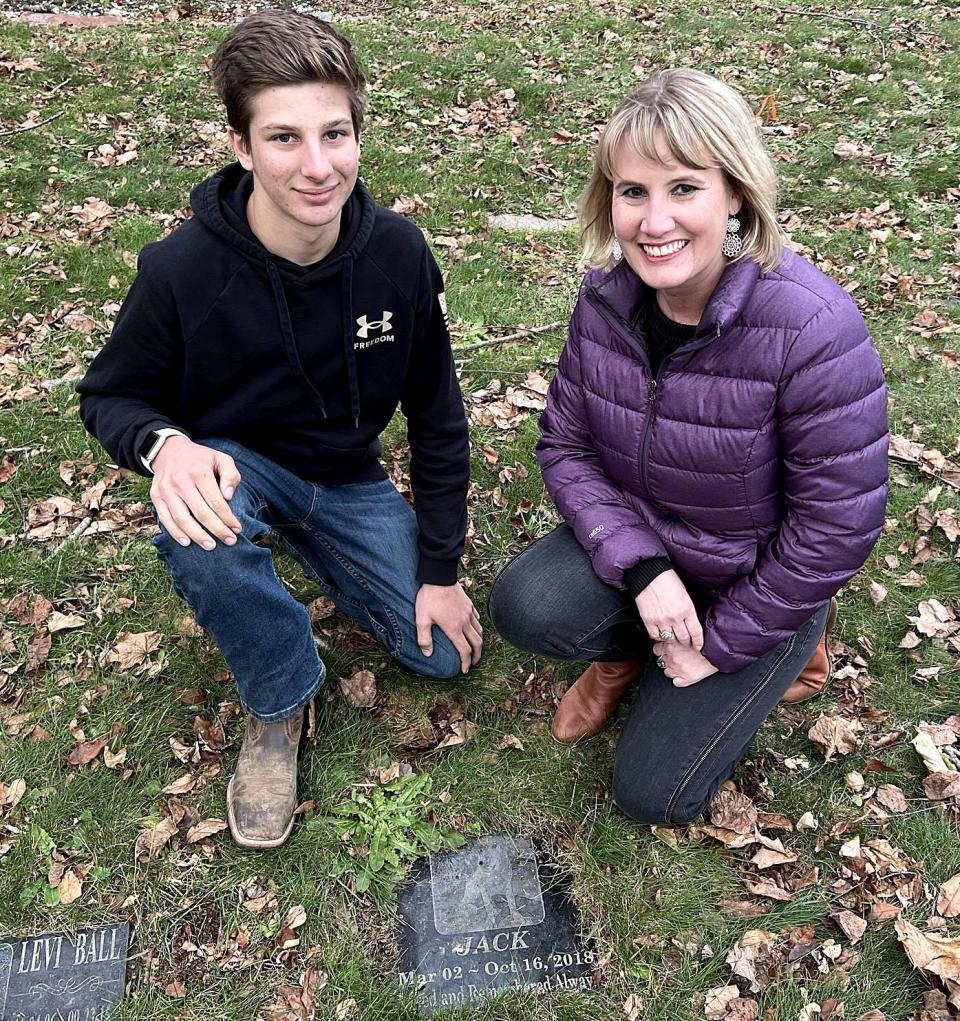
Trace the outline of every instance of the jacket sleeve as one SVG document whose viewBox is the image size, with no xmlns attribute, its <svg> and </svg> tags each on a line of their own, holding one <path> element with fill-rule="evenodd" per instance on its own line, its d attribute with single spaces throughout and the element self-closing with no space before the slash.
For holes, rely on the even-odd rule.
<svg viewBox="0 0 960 1021">
<path fill-rule="evenodd" d="M 76 387 L 80 395 L 80 415 L 86 429 L 96 437 L 118 465 L 144 475 L 148 473 L 137 454 L 149 432 L 162 428 L 181 428 L 174 418 L 183 367 L 183 341 L 174 301 L 167 287 L 144 268 L 141 255 L 137 276 L 123 304 L 111 336 Z"/>
<path fill-rule="evenodd" d="M 888 434 L 885 379 L 879 358 L 854 302 L 844 295 L 818 311 L 799 333 L 788 352 L 780 384 L 776 409 L 780 447 L 784 512 L 781 526 L 761 553 L 754 572 L 736 581 L 707 611 L 703 655 L 722 672 L 731 673 L 743 668 L 795 633 L 863 565 L 881 533 L 886 503 Z"/>
<path fill-rule="evenodd" d="M 582 294 L 570 323 L 568 339 L 559 360 L 557 372 L 549 388 L 546 407 L 540 418 L 541 438 L 535 449 L 546 487 L 560 512 L 591 559 L 594 571 L 601 580 L 618 589 L 625 589 L 625 572 L 644 560 L 667 557 L 666 551 L 655 531 L 646 524 L 628 504 L 621 489 L 605 470 L 592 437 L 586 413 L 584 390 L 581 373 Z"/>
<path fill-rule="evenodd" d="M 423 262 L 411 354 L 401 404 L 408 426 L 411 483 L 419 533 L 419 562 L 417 578 L 420 583 L 451 585 L 457 581 L 459 559 L 463 552 L 467 520 L 466 501 L 470 472 L 468 429 L 448 331 L 442 275 L 431 253 L 424 242 Z"/>
</svg>

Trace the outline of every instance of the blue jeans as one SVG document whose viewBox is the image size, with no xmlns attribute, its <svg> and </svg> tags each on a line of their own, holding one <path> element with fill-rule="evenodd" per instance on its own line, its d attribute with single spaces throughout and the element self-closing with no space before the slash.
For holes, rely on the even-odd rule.
<svg viewBox="0 0 960 1021">
<path fill-rule="evenodd" d="M 699 816 L 723 782 L 730 777 L 759 728 L 809 660 L 824 631 L 829 604 L 825 604 L 791 637 L 736 674 L 715 674 L 690 687 L 676 688 L 650 655 L 650 643 L 632 598 L 597 579 L 588 556 L 566 524 L 529 546 L 504 568 L 494 583 L 489 598 L 488 612 L 499 633 L 515 646 L 534 653 L 565 660 L 616 661 L 647 660 L 616 749 L 613 782 L 614 800 L 625 813 L 642 822 L 671 825 L 687 823 Z"/>
<path fill-rule="evenodd" d="M 284 720 L 301 710 L 324 682 L 326 671 L 316 649 L 307 609 L 287 591 L 274 570 L 270 549 L 261 544 L 272 533 L 340 609 L 373 634 L 397 661 L 422 675 L 449 678 L 460 672 L 460 656 L 440 629 L 433 627 L 434 651 L 426 658 L 417 644 L 415 613 L 418 532 L 414 513 L 389 480 L 338 486 L 320 486 L 304 481 L 269 460 L 230 440 L 203 440 L 203 444 L 231 455 L 242 478 L 229 505 L 243 527 L 233 547 L 219 542 L 211 552 L 196 545 L 180 546 L 164 529 L 152 540 L 178 594 L 190 605 L 196 619 L 217 644 L 235 678 L 241 703 L 252 716 L 267 723 Z"/>
</svg>

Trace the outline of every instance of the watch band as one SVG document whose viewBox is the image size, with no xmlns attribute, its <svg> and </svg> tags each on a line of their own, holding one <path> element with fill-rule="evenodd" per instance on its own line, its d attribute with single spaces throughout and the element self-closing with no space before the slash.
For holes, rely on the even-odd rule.
<svg viewBox="0 0 960 1021">
<path fill-rule="evenodd" d="M 153 431 L 154 440 L 147 452 L 141 456 L 141 461 L 147 471 L 153 473 L 152 463 L 155 458 L 168 438 L 172 436 L 183 436 L 187 438 L 185 433 L 180 430 L 173 428 L 163 428 Z"/>
</svg>

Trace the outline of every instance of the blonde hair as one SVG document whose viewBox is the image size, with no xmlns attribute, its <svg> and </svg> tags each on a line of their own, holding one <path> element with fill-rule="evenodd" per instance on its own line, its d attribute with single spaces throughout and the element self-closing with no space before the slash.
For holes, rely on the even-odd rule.
<svg viewBox="0 0 960 1021">
<path fill-rule="evenodd" d="M 744 200 L 739 214 L 743 247 L 737 258 L 752 257 L 766 272 L 776 267 L 782 256 L 784 239 L 776 217 L 777 181 L 775 167 L 763 144 L 754 115 L 741 94 L 708 74 L 692 69 L 674 69 L 656 73 L 631 91 L 618 105 L 602 134 L 590 179 L 582 197 L 579 208 L 584 264 L 595 268 L 609 266 L 614 235 L 611 214 L 613 167 L 615 155 L 622 142 L 628 144 L 639 156 L 662 163 L 669 154 L 681 163 L 696 169 L 719 168 L 732 188 Z M 657 151 L 657 137 L 662 137 L 670 153 Z"/>
</svg>

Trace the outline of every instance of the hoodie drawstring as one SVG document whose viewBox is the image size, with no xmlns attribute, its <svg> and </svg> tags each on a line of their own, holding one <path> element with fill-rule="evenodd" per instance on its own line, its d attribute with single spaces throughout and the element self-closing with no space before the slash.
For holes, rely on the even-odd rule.
<svg viewBox="0 0 960 1021">
<path fill-rule="evenodd" d="M 319 406 L 322 416 L 326 419 L 327 413 L 322 396 L 304 369 L 296 343 L 283 284 L 278 271 L 272 260 L 266 258 L 264 262 L 275 300 L 282 334 L 288 359 L 292 369 L 307 383 Z"/>
<path fill-rule="evenodd" d="M 353 257 L 348 257 L 344 261 L 341 283 L 342 288 L 341 303 L 344 352 L 347 369 L 350 398 L 350 410 L 354 420 L 355 428 L 359 430 L 360 395 L 353 332 L 354 321 L 352 304 L 353 290 L 352 282 L 354 263 Z"/>
</svg>

